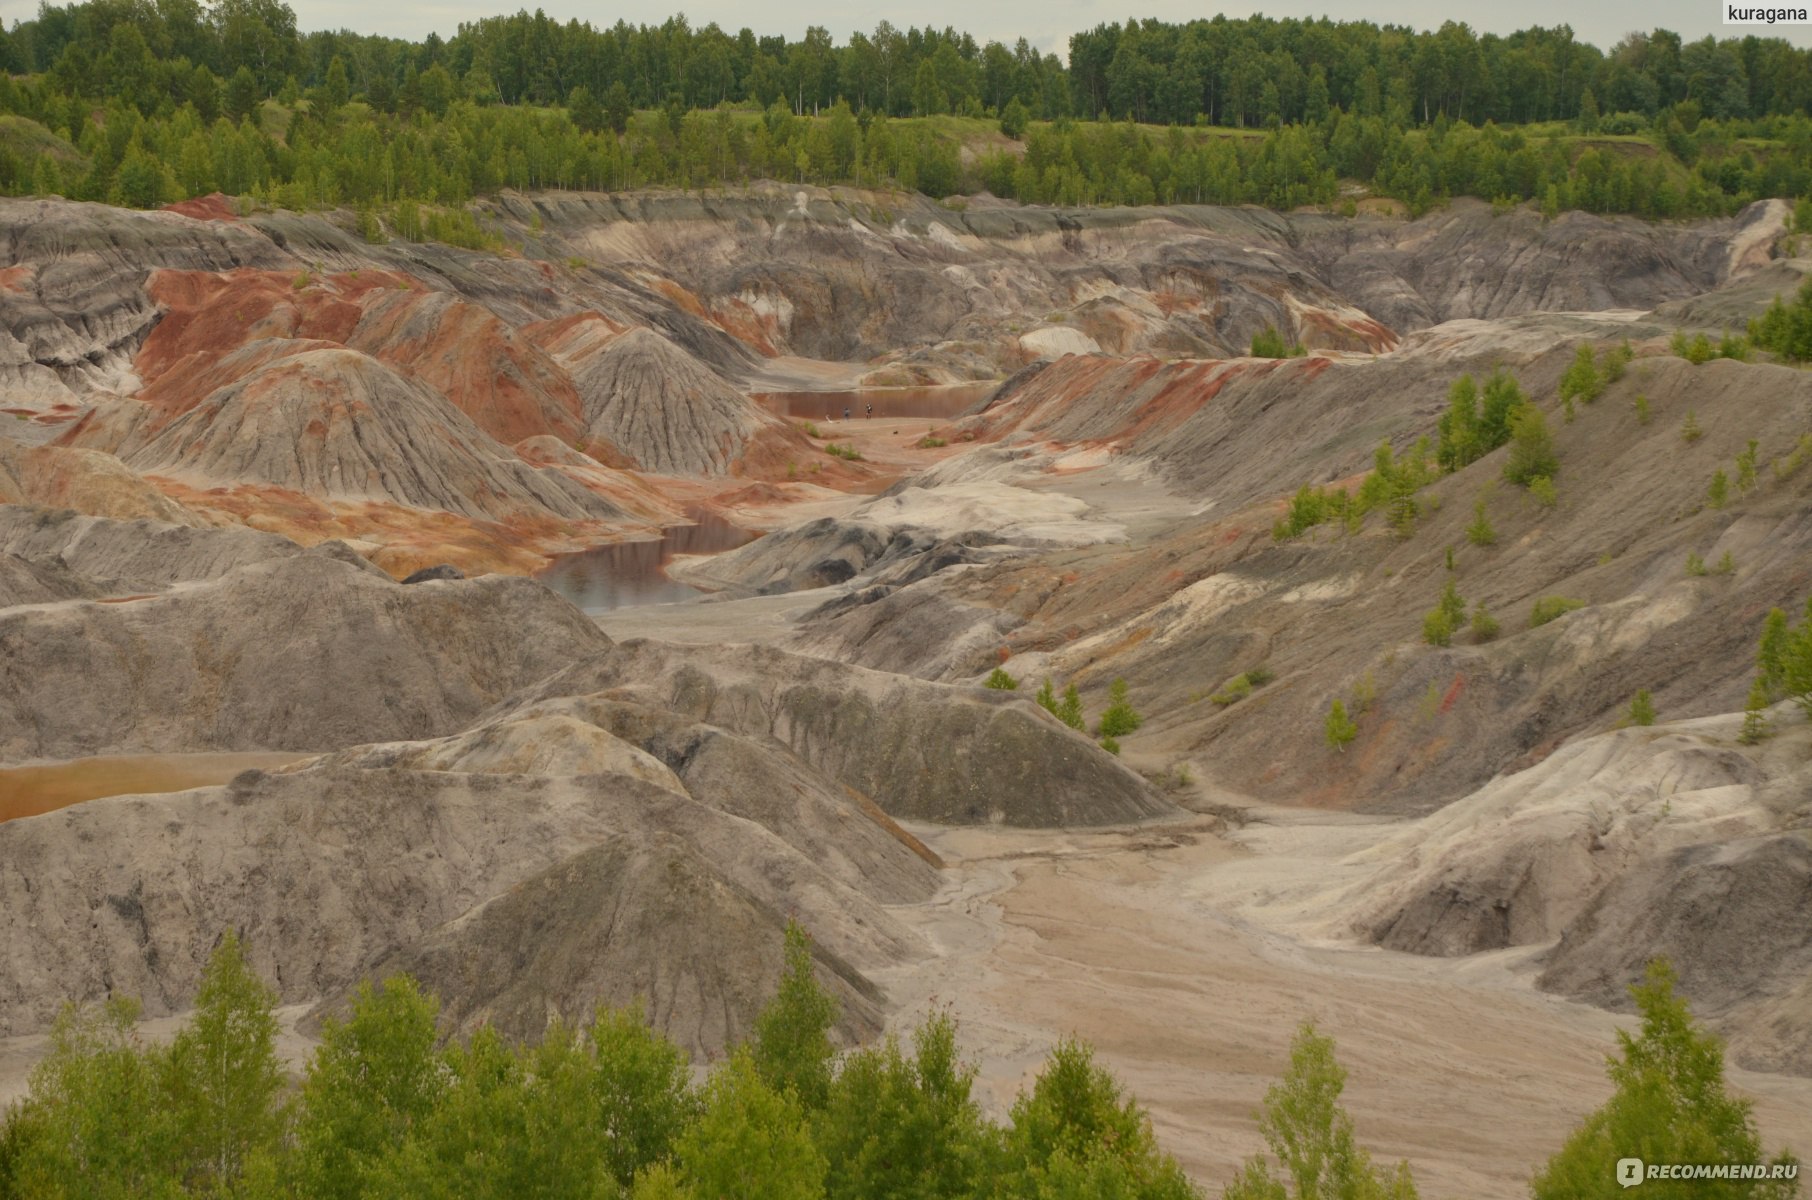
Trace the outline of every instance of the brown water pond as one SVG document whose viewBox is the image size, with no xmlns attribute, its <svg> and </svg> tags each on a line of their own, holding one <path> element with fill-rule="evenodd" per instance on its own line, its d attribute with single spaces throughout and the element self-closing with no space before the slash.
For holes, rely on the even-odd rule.
<svg viewBox="0 0 1812 1200">
<path fill-rule="evenodd" d="M 0 768 L 0 821 L 41 814 L 93 799 L 119 795 L 167 793 L 227 782 L 244 770 L 275 768 L 310 756 L 291 752 L 159 754 L 155 755 L 99 756 L 37 766 Z"/>
<path fill-rule="evenodd" d="M 872 405 L 872 420 L 948 420 L 958 416 L 986 398 L 1000 385 L 996 382 L 936 387 L 889 388 L 846 391 L 783 391 L 753 394 L 753 398 L 778 415 L 816 422 L 841 422 L 847 411 L 850 420 L 870 419 L 868 410 Z"/>
<path fill-rule="evenodd" d="M 668 578 L 664 569 L 674 556 L 722 553 L 751 541 L 756 536 L 713 514 L 700 512 L 692 525 L 668 527 L 660 540 L 617 543 L 559 557 L 534 577 L 581 609 L 594 612 L 633 606 L 679 602 L 704 594 L 700 590 Z"/>
</svg>

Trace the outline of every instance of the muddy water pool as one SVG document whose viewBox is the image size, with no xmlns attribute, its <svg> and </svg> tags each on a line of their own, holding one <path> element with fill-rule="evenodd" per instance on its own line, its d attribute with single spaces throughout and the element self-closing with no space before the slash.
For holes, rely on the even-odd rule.
<svg viewBox="0 0 1812 1200">
<path fill-rule="evenodd" d="M 0 768 L 0 821 L 41 814 L 93 799 L 119 795 L 166 793 L 228 782 L 244 770 L 275 768 L 309 756 L 291 752 L 203 753 L 155 755 L 101 756 L 33 766 Z"/>
<path fill-rule="evenodd" d="M 872 405 L 872 420 L 948 420 L 958 416 L 986 398 L 1000 385 L 996 382 L 936 387 L 871 389 L 850 391 L 781 391 L 755 394 L 751 397 L 778 415 L 818 423 L 843 421 L 845 412 L 855 421 L 870 419 L 867 409 Z"/>
<path fill-rule="evenodd" d="M 616 543 L 560 557 L 534 577 L 584 611 L 597 612 L 632 606 L 672 603 L 702 595 L 701 590 L 668 578 L 664 569 L 675 555 L 717 554 L 752 541 L 755 535 L 711 513 L 698 513 L 695 524 L 667 528 L 659 540 Z"/>
</svg>

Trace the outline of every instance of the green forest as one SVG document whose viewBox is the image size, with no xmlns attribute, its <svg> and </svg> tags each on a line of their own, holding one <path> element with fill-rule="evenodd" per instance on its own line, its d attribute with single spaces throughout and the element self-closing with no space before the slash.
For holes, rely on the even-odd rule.
<svg viewBox="0 0 1812 1200">
<path fill-rule="evenodd" d="M 1196 1200 L 1205 1194 L 1156 1143 L 1149 1116 L 1078 1039 L 1061 1040 L 1000 1123 L 972 1095 L 978 1070 L 962 1057 L 954 1018 L 936 1010 L 909 1036 L 838 1054 L 830 1041 L 838 1006 L 815 978 L 810 939 L 789 925 L 782 978 L 749 1037 L 699 1076 L 680 1049 L 649 1027 L 639 1009 L 600 1009 L 586 1027 L 552 1026 L 536 1045 L 510 1043 L 489 1027 L 441 1045 L 436 1000 L 405 975 L 361 986 L 345 1015 L 325 1021 L 318 1045 L 293 1082 L 277 1055 L 276 995 L 248 965 L 246 948 L 228 932 L 209 959 L 188 1025 L 167 1044 L 142 1039 L 131 1000 L 64 1008 L 25 1100 L 0 1115 L 0 1197 L 180 1198 L 387 1197 L 534 1200 Z M 1608 1062 L 1613 1091 L 1530 1181 L 1535 1200 L 1579 1200 L 1616 1195 L 1614 1161 L 1625 1147 L 1642 1147 L 1654 1161 L 1763 1162 L 1749 1103 L 1725 1094 L 1721 1044 L 1694 1022 L 1663 961 L 1632 992 L 1642 1019 Z M 1339 1101 L 1346 1079 L 1332 1040 L 1305 1023 L 1294 1038 L 1287 1067 L 1253 1112 L 1263 1145 L 1223 1187 L 1222 1200 L 1415 1200 L 1411 1165 L 1375 1166 Z M 1799 1193 L 1795 1179 L 1695 1187 L 1695 1198 L 1785 1200 Z"/>
<path fill-rule="evenodd" d="M 1757 198 L 1812 192 L 1812 52 L 1758 37 L 1690 42 L 1664 30 L 1631 35 L 1607 52 L 1575 40 L 1567 27 L 1480 36 L 1453 22 L 1432 33 L 1359 21 L 1244 19 L 1108 24 L 1071 38 L 1067 64 L 1028 45 L 981 44 L 957 31 L 881 26 L 838 43 L 816 26 L 797 41 L 671 19 L 658 27 L 557 22 L 538 12 L 486 19 L 417 43 L 345 32 L 298 32 L 293 11 L 277 0 L 96 0 L 52 6 L 0 33 L 0 192 L 150 207 L 217 191 L 285 209 L 365 208 L 372 231 L 399 201 L 453 208 L 498 189 L 716 187 L 760 179 L 906 189 L 936 198 L 977 193 L 1058 206 L 1187 202 L 1349 208 L 1363 197 L 1391 198 L 1415 215 L 1454 196 L 1664 218 L 1727 213 Z"/>
</svg>

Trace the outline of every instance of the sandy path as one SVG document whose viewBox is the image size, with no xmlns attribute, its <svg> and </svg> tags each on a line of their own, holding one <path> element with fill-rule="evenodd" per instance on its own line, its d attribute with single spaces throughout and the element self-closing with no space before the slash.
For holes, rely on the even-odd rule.
<svg viewBox="0 0 1812 1200">
<path fill-rule="evenodd" d="M 1527 1177 L 1610 1090 L 1601 1067 L 1619 1017 L 1537 993 L 1528 985 L 1527 950 L 1457 961 L 1424 959 L 1367 948 L 1304 945 L 1240 919 L 1209 898 L 1222 871 L 1249 887 L 1262 870 L 1243 847 L 1214 835 L 1200 819 L 1175 825 L 1102 833 L 914 829 L 952 865 L 943 892 L 929 905 L 898 911 L 938 949 L 938 958 L 882 977 L 899 1007 L 896 1024 L 909 1028 L 932 1004 L 949 1003 L 961 1022 L 963 1044 L 982 1066 L 982 1091 L 1002 1113 L 1016 1088 L 1029 1081 L 1057 1034 L 1083 1035 L 1151 1111 L 1161 1140 L 1214 1195 L 1245 1156 L 1261 1148 L 1252 1112 L 1286 1063 L 1288 1042 L 1300 1020 L 1311 1019 L 1336 1039 L 1349 1075 L 1346 1100 L 1363 1142 L 1381 1159 L 1409 1158 L 1425 1197 L 1526 1197 Z M 1732 1072 L 1733 1081 L 1755 1098 L 1766 1145 L 1812 1149 L 1812 1080 Z M 1331 846 L 1377 835 L 1356 825 L 1319 840 Z M 1279 857 L 1280 876 L 1314 868 L 1312 855 Z"/>
</svg>

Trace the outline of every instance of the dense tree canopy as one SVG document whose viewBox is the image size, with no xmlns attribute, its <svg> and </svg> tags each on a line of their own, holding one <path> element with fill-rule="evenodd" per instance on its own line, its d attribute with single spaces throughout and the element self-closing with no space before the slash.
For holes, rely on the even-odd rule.
<svg viewBox="0 0 1812 1200">
<path fill-rule="evenodd" d="M 1068 60 L 955 32 L 881 25 L 839 43 L 821 26 L 795 41 L 671 19 L 657 26 L 554 21 L 540 11 L 488 18 L 415 43 L 342 31 L 301 33 L 281 0 L 92 0 L 41 9 L 0 36 L 0 190 L 152 206 L 216 189 L 290 207 L 453 205 L 501 188 L 708 187 L 759 178 L 899 187 L 936 196 L 979 190 L 1044 204 L 1253 203 L 1279 208 L 1341 203 L 1344 180 L 1420 211 L 1453 195 L 1664 218 L 1727 212 L 1754 198 L 1812 193 L 1812 52 L 1761 37 L 1686 42 L 1666 31 L 1632 35 L 1607 52 L 1575 40 L 1567 27 L 1480 36 L 1454 22 L 1430 33 L 1366 22 L 1234 19 L 1104 25 L 1071 38 Z"/>
</svg>

